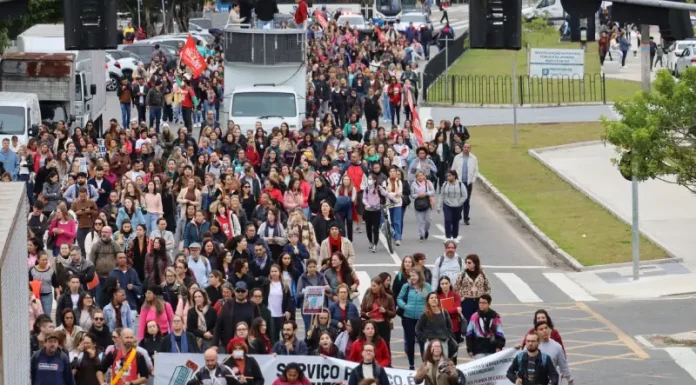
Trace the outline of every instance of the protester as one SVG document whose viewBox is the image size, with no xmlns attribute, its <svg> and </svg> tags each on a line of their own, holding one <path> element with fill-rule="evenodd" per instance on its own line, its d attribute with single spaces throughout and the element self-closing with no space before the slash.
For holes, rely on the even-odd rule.
<svg viewBox="0 0 696 385">
<path fill-rule="evenodd" d="M 502 326 L 502 322 L 497 312 L 489 308 L 492 301 L 491 295 L 483 294 L 479 299 L 479 310 L 472 315 L 467 328 L 466 339 L 467 351 L 470 357 L 477 358 L 481 358 L 495 353 L 501 351 L 504 347 L 506 341 Z"/>
<path fill-rule="evenodd" d="M 71 364 L 67 354 L 66 354 L 59 349 L 58 336 L 56 332 L 52 332 L 46 335 L 44 348 L 37 352 L 32 357 L 30 367 L 31 367 L 30 378 L 33 385 L 55 384 L 56 385 L 76 385 L 71 369 Z"/>
<path fill-rule="evenodd" d="M 464 318 L 468 323 L 472 316 L 479 308 L 479 298 L 484 294 L 491 295 L 491 287 L 488 279 L 482 268 L 479 256 L 475 254 L 471 254 L 466 257 L 465 262 L 466 267 L 457 277 L 454 285 L 454 289 L 461 298 L 461 311 Z"/>
<path fill-rule="evenodd" d="M 531 333 L 526 336 L 527 346 L 525 350 L 518 352 L 507 371 L 506 378 L 517 385 L 559 385 L 559 376 L 553 361 L 549 356 L 540 351 L 539 346 L 539 336 L 535 333 Z"/>
<path fill-rule="evenodd" d="M 352 371 L 349 378 L 348 385 L 357 385 L 365 379 L 374 378 L 378 385 L 386 385 L 390 384 L 388 377 L 383 367 L 376 361 L 375 345 L 369 342 L 367 342 L 361 345 L 359 365 Z"/>
</svg>

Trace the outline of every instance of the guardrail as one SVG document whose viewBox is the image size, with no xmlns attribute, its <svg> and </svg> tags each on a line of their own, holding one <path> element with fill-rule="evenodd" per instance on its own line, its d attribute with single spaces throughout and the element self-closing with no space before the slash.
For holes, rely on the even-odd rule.
<svg viewBox="0 0 696 385">
<path fill-rule="evenodd" d="M 535 76 L 521 75 L 517 77 L 517 92 L 519 105 L 532 104 L 539 104 L 558 105 L 572 103 L 601 103 L 606 104 L 606 84 L 604 74 L 598 73 L 581 76 Z M 441 103 L 483 105 L 512 104 L 513 98 L 513 77 L 509 75 L 445 75 L 437 78 L 433 83 L 429 84 L 424 96 L 426 103 Z M 424 79 L 432 76 L 424 73 Z"/>
<path fill-rule="evenodd" d="M 424 67 L 422 79 L 423 100 L 428 100 L 428 91 L 432 84 L 436 83 L 440 77 L 444 75 L 449 67 L 468 49 L 468 45 L 469 31 L 467 30 L 460 35 L 456 36 L 454 40 L 448 41 L 446 46 L 439 50 L 437 54 L 431 57 Z"/>
</svg>

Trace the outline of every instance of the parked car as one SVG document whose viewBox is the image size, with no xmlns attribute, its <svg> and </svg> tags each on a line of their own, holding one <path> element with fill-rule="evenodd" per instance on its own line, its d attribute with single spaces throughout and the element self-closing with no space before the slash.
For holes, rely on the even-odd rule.
<svg viewBox="0 0 696 385">
<path fill-rule="evenodd" d="M 107 73 L 107 80 L 106 91 L 115 91 L 118 87 L 123 76 L 120 64 L 111 56 L 109 54 L 105 54 L 105 58 Z"/>
<path fill-rule="evenodd" d="M 417 31 L 424 25 L 426 25 L 431 29 L 431 34 L 434 33 L 434 28 L 429 16 L 427 14 L 420 12 L 409 12 L 403 14 L 400 19 L 400 22 L 397 27 L 397 31 L 403 33 L 409 26 L 411 22 Z"/>
<path fill-rule="evenodd" d="M 344 26 L 347 22 L 351 28 L 364 29 L 368 27 L 368 25 L 363 16 L 360 14 L 343 13 L 338 18 L 336 23 L 340 26 Z"/>
<path fill-rule="evenodd" d="M 696 40 L 679 40 L 676 41 L 666 49 L 664 60 L 665 67 L 669 69 L 672 73 L 676 75 L 676 66 L 679 53 L 680 54 L 687 48 L 696 46 Z"/>
<path fill-rule="evenodd" d="M 116 56 L 109 51 L 106 52 L 107 57 L 107 61 L 109 61 L 109 57 L 113 60 L 115 60 L 118 66 L 121 70 L 123 72 L 123 76 L 129 79 L 131 78 L 133 72 L 136 71 L 139 64 L 142 60 L 138 58 L 138 59 L 129 56 L 125 57 L 120 57 L 121 55 Z M 126 50 L 121 52 L 127 52 Z"/>
<path fill-rule="evenodd" d="M 148 41 L 141 41 L 131 44 L 118 45 L 118 49 L 134 53 L 139 56 L 146 67 L 149 67 L 152 59 L 152 53 L 154 50 L 155 44 Z M 169 70 L 175 68 L 177 61 L 177 53 L 176 48 L 169 45 L 158 43 L 160 44 L 160 48 L 166 59 L 166 69 Z"/>
<path fill-rule="evenodd" d="M 696 45 L 685 48 L 680 54 L 679 52 L 676 62 L 674 74 L 677 78 L 682 73 L 688 68 L 696 65 Z"/>
</svg>

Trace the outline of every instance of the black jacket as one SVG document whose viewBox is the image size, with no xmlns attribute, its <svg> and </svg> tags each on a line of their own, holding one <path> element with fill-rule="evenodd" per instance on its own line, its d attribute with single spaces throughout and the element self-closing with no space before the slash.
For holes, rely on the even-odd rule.
<svg viewBox="0 0 696 385">
<path fill-rule="evenodd" d="M 188 332 L 184 332 L 181 336 L 182 338 L 185 333 L 187 340 L 188 349 L 188 353 L 200 353 L 200 349 L 198 345 L 196 337 L 192 333 Z M 164 337 L 162 341 L 161 350 L 162 352 L 167 353 L 172 352 L 172 348 L 174 349 L 173 352 L 179 352 L 179 349 L 178 349 L 172 345 L 172 341 L 170 335 Z"/>
<path fill-rule="evenodd" d="M 147 351 L 150 358 L 153 358 L 156 353 L 160 352 L 164 352 L 162 348 L 163 341 L 163 337 L 158 335 L 159 336 L 154 337 L 150 335 L 146 335 L 143 339 L 139 341 L 139 346 L 143 348 Z"/>
<path fill-rule="evenodd" d="M 253 357 L 246 356 L 246 362 L 243 374 L 246 378 L 252 378 L 246 382 L 245 385 L 264 385 L 264 380 L 263 374 L 261 371 L 260 367 L 257 362 Z M 235 360 L 231 355 L 228 359 L 222 363 L 232 370 L 238 365 Z M 235 385 L 239 385 L 236 382 Z"/>
<path fill-rule="evenodd" d="M 198 313 L 195 308 L 190 308 L 187 317 L 187 332 L 199 338 L 203 338 L 204 332 L 198 328 Z M 215 310 L 212 306 L 209 306 L 208 309 L 204 315 L 205 320 L 207 329 L 212 335 L 215 329 L 215 325 L 217 320 L 217 314 Z"/>
<path fill-rule="evenodd" d="M 259 20 L 264 21 L 272 21 L 275 14 L 279 13 L 277 2 L 274 0 L 259 0 L 256 4 L 254 9 L 257 16 Z"/>
<path fill-rule="evenodd" d="M 389 379 L 384 369 L 375 362 L 373 362 L 373 375 L 376 380 L 378 385 L 390 385 Z M 364 379 L 363 368 L 360 362 L 352 371 L 349 378 L 348 385 L 356 385 Z"/>
<path fill-rule="evenodd" d="M 215 330 L 213 340 L 213 345 L 217 346 L 219 345 L 226 346 L 235 335 L 237 322 L 245 321 L 247 325 L 251 325 L 253 319 L 261 316 L 258 306 L 249 301 L 242 303 L 237 303 L 235 300 L 225 302 L 218 316 L 215 326 Z"/>
<path fill-rule="evenodd" d="M 73 309 L 73 305 L 77 305 L 76 303 L 74 304 L 73 303 L 70 291 L 66 291 L 59 297 L 57 301 L 56 314 L 56 326 L 60 326 L 62 323 L 62 312 L 66 309 Z M 75 320 L 76 325 L 79 320 Z M 82 293 L 80 291 L 78 294 Z M 78 299 L 79 302 L 79 296 Z"/>
<path fill-rule="evenodd" d="M 97 330 L 93 325 L 89 332 L 94 334 L 96 338 L 95 343 L 98 347 L 105 350 L 108 346 L 113 345 L 113 341 L 111 331 L 105 323 L 101 331 Z"/>
<path fill-rule="evenodd" d="M 529 381 L 527 375 L 527 369 L 529 358 L 527 351 L 520 351 L 513 360 L 507 372 L 507 378 L 514 384 L 518 378 L 521 378 L 523 385 L 559 385 L 559 377 L 555 367 L 551 358 L 540 351 L 535 358 L 535 371 L 533 383 Z"/>
<path fill-rule="evenodd" d="M 240 385 L 239 381 L 235 379 L 233 374 L 231 370 L 224 365 L 219 365 L 219 363 L 215 371 L 215 378 L 217 379 L 217 383 L 221 385 Z M 188 385 L 199 385 L 211 383 L 210 373 L 206 366 L 203 366 L 194 374 L 193 378 L 186 383 Z"/>
</svg>

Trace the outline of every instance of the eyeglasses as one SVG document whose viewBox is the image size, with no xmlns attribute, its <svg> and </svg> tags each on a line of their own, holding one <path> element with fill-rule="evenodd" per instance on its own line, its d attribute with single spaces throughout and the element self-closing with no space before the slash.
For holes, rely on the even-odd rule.
<svg viewBox="0 0 696 385">
<path fill-rule="evenodd" d="M 236 289 L 235 292 L 238 293 L 245 293 L 248 291 L 241 289 Z"/>
<path fill-rule="evenodd" d="M 106 320 L 102 317 L 95 317 L 94 320 L 97 321 L 103 321 Z"/>
<path fill-rule="evenodd" d="M 245 331 L 249 330 L 245 327 L 241 328 L 237 328 L 236 331 Z"/>
</svg>

